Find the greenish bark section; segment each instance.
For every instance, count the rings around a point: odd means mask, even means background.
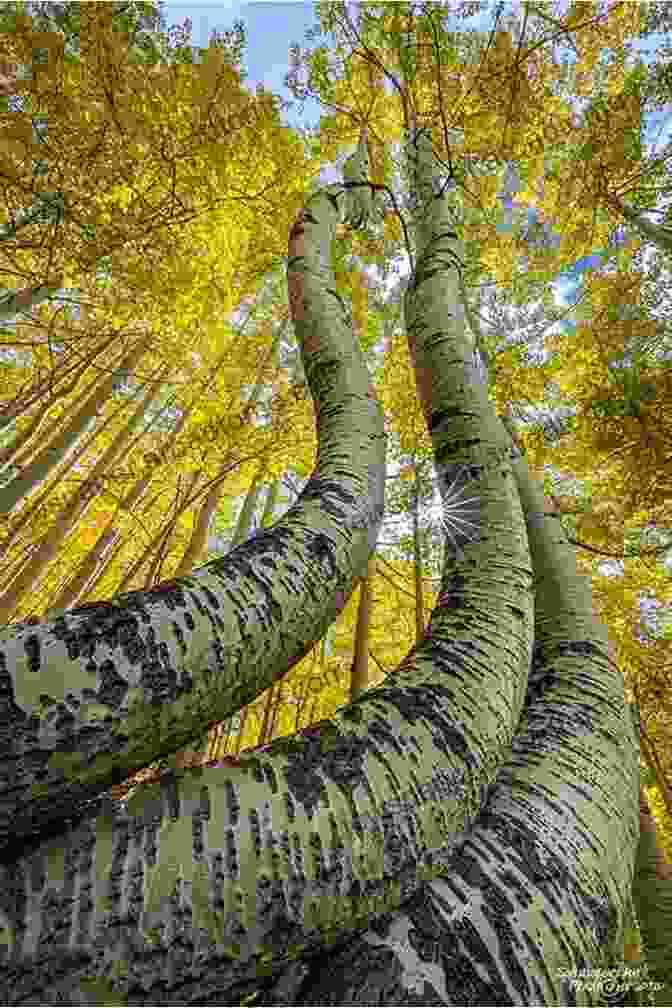
[[[528,936],[543,926],[544,912],[562,926],[543,935],[543,960],[530,971],[544,992],[541,1003],[562,1003],[569,993],[559,978],[561,969],[611,968],[622,952],[628,922],[638,828],[639,758],[637,739],[626,707],[623,676],[610,658],[608,633],[594,616],[589,581],[577,572],[574,554],[557,517],[545,513],[543,490],[531,478],[525,462],[514,453],[514,473],[525,515],[535,574],[535,647],[525,708],[513,745],[511,761],[500,770],[497,790],[487,808],[492,828],[534,834],[536,854],[548,880],[521,921]]]
[[[607,1003],[634,1004],[641,975],[627,972],[621,953],[632,924],[631,890],[637,826],[638,755],[634,728],[626,712],[622,676],[609,659],[607,633],[594,617],[591,599],[576,568],[559,521],[543,516],[543,491],[533,483],[524,461],[513,450],[511,460],[525,515],[537,585],[537,638],[524,709],[508,758],[502,765],[483,809],[444,863],[436,866],[436,879],[425,882],[397,912],[376,919],[362,935],[313,962],[296,1005],[603,1005]]]
[[[230,548],[234,549],[242,543],[249,535],[258,501],[262,488],[261,480],[265,466],[263,461],[246,495],[231,542]]]
[[[623,678],[610,659],[607,630],[595,619],[589,585],[577,573],[572,551],[557,519],[544,517],[543,492],[532,483],[525,463],[512,451],[510,457],[535,572],[535,645],[523,707],[508,756],[504,757],[484,808],[446,861],[434,865],[439,879],[425,883],[397,913],[388,915],[341,951],[323,956],[312,972],[312,982],[299,1004],[603,1004],[609,986],[601,986],[599,970],[614,970],[632,921],[631,891],[637,830],[638,752],[636,736],[626,711]],[[443,334],[459,329],[457,290],[451,288],[440,263],[455,261],[456,247],[449,222],[437,215],[434,235],[420,234],[417,276],[408,291],[438,281],[415,318],[411,309],[406,316],[420,397],[432,434],[442,421],[442,384],[451,395],[450,368],[469,371],[459,336],[450,343]],[[493,451],[504,444],[501,426],[489,416],[488,423],[474,423],[477,438],[488,434]],[[451,561],[459,563],[471,553],[473,540],[464,535],[452,546]],[[455,535],[482,513],[484,494],[480,492],[476,517],[462,504]],[[464,400],[476,413],[483,398],[471,393]],[[496,518],[478,524],[479,543]],[[437,352],[445,341],[448,352],[440,364]],[[440,256],[422,258],[433,243]],[[477,583],[481,571],[471,571],[470,585]],[[507,681],[515,680],[515,669],[507,665]],[[427,205],[433,198],[430,185],[425,187]],[[502,505],[499,513],[512,521]]]
[[[268,487],[267,495],[260,523],[260,528],[266,528],[272,524],[276,506],[278,501],[280,489],[280,480],[274,479]]]
[[[404,309],[408,341],[420,400],[432,441],[436,474],[443,503],[445,539],[444,567],[438,604],[430,618],[426,636],[411,652],[420,677],[432,668],[439,674],[443,663],[459,652],[462,676],[448,679],[446,700],[456,705],[456,717],[470,735],[475,727],[482,760],[499,763],[507,752],[524,702],[533,636],[533,602],[531,562],[523,517],[509,458],[508,440],[475,367],[472,340],[466,331],[460,296],[460,273],[464,248],[455,231],[447,196],[439,184],[429,130],[410,131],[406,149],[408,169],[416,197],[414,228],[417,255],[415,271],[405,293]],[[467,694],[480,712],[475,721],[460,722]]]
[[[657,845],[655,833],[641,829],[636,860],[636,872],[633,887],[633,895],[650,978],[657,985],[653,992],[654,996],[653,1003],[659,1006],[672,1005],[672,880],[659,878],[657,870]]]

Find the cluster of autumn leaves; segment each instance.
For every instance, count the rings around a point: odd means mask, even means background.
[[[670,600],[669,577],[662,563],[670,497],[670,370],[652,351],[661,330],[642,293],[647,277],[637,226],[618,252],[608,244],[615,227],[626,225],[621,194],[636,192],[648,170],[641,144],[637,70],[626,58],[627,42],[638,35],[639,4],[572,4],[562,18],[545,5],[527,4],[518,26],[497,24],[489,34],[451,32],[426,10],[418,17],[410,4],[359,4],[358,38],[342,3],[321,14],[338,44],[297,58],[293,79],[314,60],[313,86],[329,104],[312,145],[280,121],[273,95],[246,90],[230,46],[211,44],[199,63],[130,65],[109,4],[82,5],[80,56],[66,58],[60,34],[36,31],[23,15],[2,38],[1,95],[21,95],[23,108],[1,108],[0,315],[0,623],[53,614],[69,607],[178,576],[207,560],[213,528],[229,547],[282,513],[312,468],[316,444],[312,408],[298,374],[284,281],[287,234],[321,168],[355,144],[366,121],[373,183],[390,187],[407,111],[432,126],[437,154],[457,171],[467,262],[465,284],[477,337],[491,359],[491,394],[499,409],[570,404],[575,413],[569,431],[553,444],[534,424],[518,431],[532,466],[574,477],[574,489],[555,493],[577,547],[578,566],[591,576],[597,613],[607,625],[629,689],[637,697],[657,774],[651,778],[653,807],[669,801],[660,784],[670,775],[669,637],[640,639],[638,598],[653,591],[663,605]],[[228,725],[213,727],[205,750],[210,757],[254,746],[328,716],[364,682],[376,683],[406,655],[437,598],[436,538],[420,519],[400,551],[379,547],[363,584],[323,642]],[[380,293],[406,243],[401,217],[389,207],[377,231],[344,235],[332,249],[335,277],[366,351],[400,465],[387,499],[404,503],[403,480],[416,480],[415,502],[431,493],[419,463],[432,451],[415,395],[398,299],[385,301]],[[610,249],[610,269],[587,274],[575,329],[552,327],[551,280],[595,249]],[[541,299],[545,324],[537,327],[548,357],[532,367],[513,349],[492,285],[520,319]],[[509,213],[501,198],[503,172],[515,163],[519,184]],[[531,243],[521,227],[521,213],[534,206],[539,235],[558,239]],[[569,70],[554,54],[557,42],[571,45],[576,56]],[[622,560],[622,577],[608,576],[599,565],[607,558]],[[635,346],[638,366],[618,371],[617,362]],[[32,212],[47,194],[53,213]],[[378,269],[378,286],[366,279],[364,266]],[[588,107],[579,120],[570,93]],[[369,658],[354,675],[355,653]],[[648,544],[654,525],[664,537]],[[412,30],[416,49],[402,47]]]

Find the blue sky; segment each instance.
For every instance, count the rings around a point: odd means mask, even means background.
[[[313,99],[306,99],[305,103],[299,103],[283,83],[284,75],[290,70],[289,49],[293,43],[298,43],[302,49],[313,49],[319,41],[306,38],[306,31],[319,23],[313,2],[266,2],[242,3],[236,0],[230,2],[204,3],[164,3],[163,9],[167,25],[180,24],[188,17],[192,21],[192,44],[204,49],[213,31],[231,30],[236,20],[244,21],[247,39],[242,64],[248,75],[246,83],[252,91],[258,82],[278,95],[295,103],[284,115],[284,121],[297,128],[315,127],[319,124],[320,104]],[[461,26],[476,28],[489,22],[490,13],[486,10],[477,16],[459,21]],[[348,9],[356,8],[357,4],[347,3]]]
[[[298,128],[314,128],[319,124],[320,104],[310,97],[303,104],[293,97],[282,81],[289,68],[289,48],[294,43],[298,43],[302,49],[314,48],[319,42],[306,39],[306,31],[318,23],[313,2],[266,2],[242,3],[238,0],[214,3],[165,3],[163,8],[167,25],[182,24],[188,17],[191,21],[193,45],[205,48],[212,33],[231,29],[238,18],[245,24],[246,44],[242,64],[247,73],[246,84],[253,91],[258,83],[293,104],[282,113],[284,122]],[[599,265],[602,260],[598,252],[581,260],[556,281],[557,304],[567,304],[574,300],[579,292],[584,272]],[[672,119],[669,109],[647,118],[645,138],[648,145],[660,146],[672,133]],[[477,29],[491,26],[492,2],[479,15],[459,21],[460,27]],[[647,63],[653,59],[656,42],[663,36],[650,36],[645,46],[636,45]],[[326,168],[320,179],[324,183],[337,180],[339,176],[339,165]],[[558,48],[558,52],[573,60],[572,50]],[[505,14],[514,12],[516,5],[510,2],[505,8]],[[535,211],[530,208],[527,213],[530,223],[534,223]],[[349,3],[349,9],[357,5]],[[347,155],[346,151],[338,163]]]
[[[257,82],[278,95],[295,103],[295,107],[283,114],[284,121],[297,128],[317,125],[319,118],[319,104],[313,100],[306,100],[302,115],[300,106],[283,83],[284,76],[289,70],[289,48],[296,42],[304,49],[315,45],[304,37],[307,30],[317,23],[313,3],[282,2],[260,3],[241,3],[237,0],[221,3],[164,3],[163,10],[167,25],[182,24],[189,17],[192,23],[192,44],[205,49],[213,31],[220,32],[233,29],[234,22],[239,19],[245,24],[246,42],[242,63],[248,75],[244,83],[254,92]]]

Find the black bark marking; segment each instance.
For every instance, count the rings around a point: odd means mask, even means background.
[[[248,816],[255,855],[258,861],[261,855],[261,832],[258,812],[254,809],[251,809]]]
[[[473,448],[483,443],[479,438],[469,439],[464,438],[447,441],[435,448],[435,464],[437,467],[447,463],[457,454],[466,454]]]
[[[161,797],[156,803],[155,808],[159,811],[161,807],[161,800],[165,801],[169,816],[176,821],[179,817],[179,801],[178,778],[175,769],[169,769],[161,773],[159,780],[159,784]],[[145,804],[150,805],[149,801]]]
[[[414,724],[419,718],[429,722],[432,730],[432,740],[435,746],[448,757],[456,755],[472,769],[476,767],[476,761],[463,734],[453,723],[450,716],[450,702],[452,695],[448,689],[441,686],[427,684],[419,687],[396,688],[391,686],[382,688],[380,692],[381,698],[395,707],[403,719],[410,724]],[[427,648],[436,656],[437,648],[435,642],[427,642]]]
[[[278,783],[274,768],[265,763],[262,768],[268,786],[273,794],[278,794]]]
[[[320,570],[325,570],[326,576],[331,580],[335,575],[337,571],[337,566],[335,554],[335,544],[322,534],[317,534],[314,538],[306,543],[306,550],[308,555]]]
[[[446,609],[453,610],[463,609],[466,604],[466,597],[465,590],[467,586],[467,580],[461,573],[456,571],[445,578],[441,586],[441,607]]]
[[[398,755],[403,756],[405,753],[405,748],[402,744],[396,730],[392,725],[381,718],[375,718],[369,722],[368,731],[370,736],[378,741],[381,746],[389,747],[393,748]]]
[[[356,500],[354,496],[345,490],[338,484],[330,480],[311,478],[298,498],[303,502],[309,500],[319,501],[330,516],[340,521],[344,521],[356,506]]]
[[[225,836],[225,846],[226,870],[229,877],[235,880],[239,879],[239,866],[237,854],[236,837],[233,829],[227,829]],[[225,905],[222,899],[222,907]]]
[[[341,714],[342,719],[350,721],[357,725],[361,724],[364,718],[364,714],[360,705],[363,699],[368,699],[368,694],[359,694],[361,695],[353,700]]]
[[[302,804],[310,819],[318,803],[325,800],[326,793],[322,777],[329,778],[352,799],[352,793],[356,787],[365,784],[364,756],[370,745],[369,740],[325,730],[321,735],[308,738],[301,749],[287,752],[288,765],[285,772],[289,791],[294,799]]]
[[[378,1004],[416,1006],[432,1006],[444,1004],[437,992],[425,981],[422,991],[408,991],[403,983],[403,966],[393,951],[383,947],[367,946],[356,938],[326,953],[316,957],[309,962],[309,973],[302,988],[302,1000],[298,1003],[325,1006],[349,1004],[374,1005]],[[357,998],[356,1003],[351,1000],[353,995]]]
[[[429,434],[436,433],[437,429],[445,424],[449,424],[455,417],[462,415],[464,411],[458,407],[449,407],[443,410],[434,412],[431,417],[428,428]]]
[[[227,778],[224,782],[225,796],[225,802],[227,809],[229,821],[230,825],[235,828],[238,824],[240,813],[240,806],[234,786],[231,780]]]

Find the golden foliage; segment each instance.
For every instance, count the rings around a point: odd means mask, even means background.
[[[151,331],[154,340],[135,372],[136,382],[149,381],[158,363],[168,370],[157,386],[157,405],[174,409],[174,424],[126,431],[132,404],[115,393],[101,405],[79,461],[57,464],[1,530],[3,579],[14,574],[110,445],[119,439],[120,456],[102,475],[103,488],[62,543],[58,556],[19,605],[16,616],[44,613],[62,588],[112,532],[110,552],[101,554],[80,599],[95,599],[171,576],[183,556],[208,487],[228,460],[222,495],[243,498],[263,461],[265,480],[312,469],[316,445],[312,404],[286,365],[270,356],[276,327],[288,314],[282,282],[269,303],[262,302],[261,279],[283,262],[288,232],[315,171],[357,140],[361,121],[368,122],[373,181],[390,184],[391,146],[403,138],[400,106],[380,70],[353,56],[331,95],[339,110],[324,123],[319,155],[307,160],[299,136],[278,124],[266,97],[249,94],[232,66],[213,47],[199,66],[157,67],[152,72],[129,65],[106,20],[106,4],[85,5],[81,63],[65,63],[57,41],[20,33],[5,42],[8,61],[30,64],[35,43],[52,47],[45,70],[12,85],[32,103],[25,113],[0,112],[0,147],[6,174],[2,199],[8,208],[29,208],[38,188],[33,173],[35,146],[29,116],[37,110],[47,116],[50,142],[47,188],[63,190],[64,214],[57,226],[34,222],[0,245],[0,284],[24,288],[61,274],[85,306],[78,322],[43,306],[16,328],[14,345],[31,351],[30,370],[16,361],[0,363],[3,407],[42,390],[12,425],[1,451],[27,438],[26,465],[48,429],[61,430],[92,382],[118,364],[122,350],[138,331]],[[597,4],[575,3],[563,19],[578,52],[570,90],[546,42],[514,44],[508,32],[499,31],[486,58],[476,62],[457,50],[446,55],[438,73],[431,59],[422,56],[412,90],[420,118],[431,123],[439,155],[463,166],[467,157],[493,159],[492,174],[467,179],[465,237],[476,246],[482,278],[525,296],[531,275],[545,284],[576,259],[604,247],[617,219],[604,191],[626,191],[638,168],[631,140],[641,112],[616,59],[598,96],[595,81],[603,48],[617,51],[636,29],[636,4],[611,4],[606,17],[597,18]],[[495,401],[543,404],[554,393],[577,409],[573,430],[552,447],[538,429],[521,433],[531,465],[541,473],[545,464],[584,483],[582,491],[562,493],[563,519],[579,546],[576,564],[591,580],[596,611],[608,626],[629,691],[637,684],[653,741],[671,777],[669,639],[639,640],[639,599],[649,592],[672,604],[668,575],[654,556],[624,556],[626,539],[648,523],[669,527],[671,375],[664,367],[640,367],[639,378],[655,389],[630,416],[601,415],[600,404],[618,399],[610,358],[656,334],[649,316],[615,317],[614,310],[641,303],[641,276],[625,255],[617,271],[586,279],[587,311],[574,332],[543,337],[552,358],[540,367],[526,367],[510,346],[496,352]],[[347,700],[359,592],[355,592],[330,633],[330,650],[320,646],[285,674],[274,737],[328,716]],[[371,666],[391,670],[416,639],[411,555],[379,565],[372,581]],[[376,375],[378,391],[397,450],[427,458],[431,449],[403,334],[387,328],[386,349]],[[516,160],[522,181],[515,201],[536,206],[539,220],[561,237],[559,246],[535,250],[505,223],[500,194],[507,160]],[[359,271],[341,269],[336,276],[363,336],[373,324],[370,292]],[[239,744],[244,748],[258,744],[268,691],[250,704]],[[383,256],[383,245],[359,235],[350,246],[372,261]],[[398,217],[387,215],[383,229],[386,242],[398,243],[403,235]],[[569,91],[592,99],[590,113],[577,123]],[[247,408],[253,389],[260,409],[266,399],[268,424],[254,423]],[[609,576],[598,568],[607,556],[623,559],[623,577]],[[389,31],[403,27],[397,4],[386,15]],[[105,258],[114,282],[107,286],[95,273]],[[436,598],[427,578],[422,603],[429,614]],[[391,46],[375,50],[399,74]],[[232,320],[231,314],[247,302],[252,320]],[[79,360],[82,374],[65,375],[66,361]],[[131,489],[146,478],[143,493],[129,506]],[[55,359],[55,342],[64,345],[62,360]],[[220,751],[234,750],[234,737]]]

